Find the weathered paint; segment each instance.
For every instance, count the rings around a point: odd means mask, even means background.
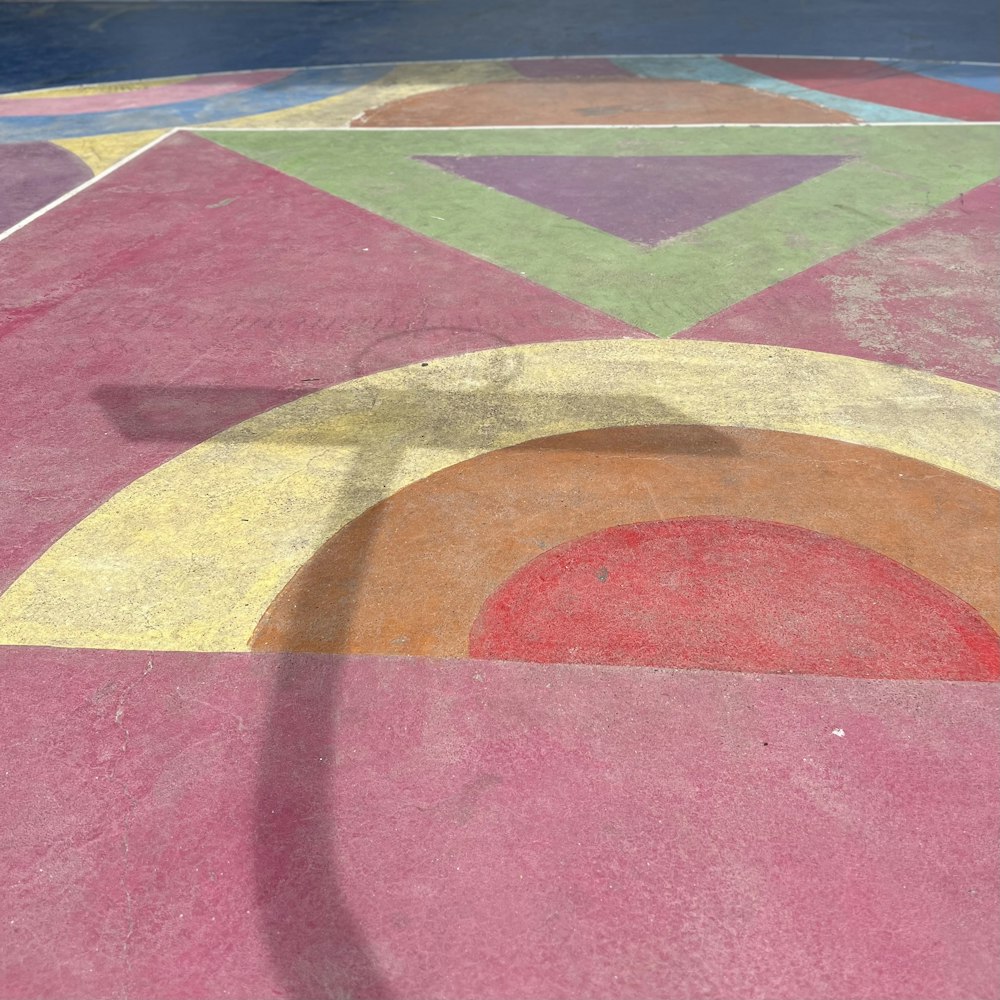
[[[92,174],[86,163],[69,151],[46,141],[12,144],[0,144],[0,233],[90,178]]]
[[[0,98],[0,118],[61,116],[85,113],[90,114],[113,111],[147,109],[238,93],[252,88],[284,79],[291,74],[292,70],[273,70],[250,73],[217,74],[149,85],[140,82],[134,89],[119,87],[97,91],[93,88],[81,88],[91,92],[52,94],[45,92]]]
[[[1000,685],[398,659],[14,649],[3,651],[5,691],[0,713],[6,772],[0,805],[9,910],[0,926],[6,992],[20,997],[399,997],[569,998],[766,997],[770,1000],[962,1000],[991,996],[1000,974],[997,857],[1000,757],[994,753]]]
[[[531,341],[644,335],[530,282],[400,227],[194,136],[176,135],[0,244],[0,300],[3,304],[0,357],[6,393],[0,449],[4,463],[4,503],[0,505],[0,589],[81,518],[140,475],[227,426],[316,389],[395,365],[473,349]],[[38,481],[40,455],[46,455],[44,482]]]
[[[579,129],[371,131],[361,129],[318,133],[206,133],[215,141],[427,235],[484,258],[652,333],[669,336],[779,281],[930,211],[996,176],[996,127],[960,125],[888,128],[862,126],[781,128]],[[849,156],[852,162],[648,250],[486,187],[427,167],[414,156],[661,156],[768,155]]]
[[[420,160],[632,242],[650,247],[844,165],[848,158],[835,156],[777,156],[769,155],[629,157],[631,156],[418,156]]]
[[[461,86],[490,83],[521,78],[507,62],[460,62],[403,64],[392,67],[373,81],[336,95],[260,114],[240,115],[219,124],[248,128],[318,128],[347,126],[373,108],[417,94]]]
[[[0,141],[20,141],[88,136],[153,128],[168,128],[201,123],[217,122],[242,114],[256,114],[315,101],[345,92],[376,79],[391,67],[385,66],[340,66],[281,73],[247,88],[229,87],[215,93],[208,87],[208,95],[184,100],[183,84],[180,90],[181,98],[164,105],[144,106],[145,89],[123,107],[67,114],[64,99],[56,99],[56,105],[43,105],[41,110],[30,114],[18,110],[24,102],[30,108],[34,101],[10,101],[5,114],[0,114]]]
[[[956,120],[971,89],[973,102],[996,88],[996,66],[950,63],[882,63],[879,73],[900,75],[904,86],[914,72],[948,81],[950,97],[934,115],[812,89],[711,56],[663,56],[541,59],[402,64],[368,68],[359,76],[342,67],[328,71],[263,70],[84,85],[10,94],[0,97],[0,138],[82,141],[86,148],[101,147],[103,158],[127,142],[101,143],[102,134],[124,136],[127,129],[152,136],[150,126],[171,127],[194,122],[245,127],[315,128],[356,124],[403,125],[540,124],[761,122],[927,122]],[[143,144],[138,140],[120,156]]]
[[[415,95],[375,106],[351,124],[372,127],[435,127],[548,125],[557,124],[616,124],[623,125],[737,122],[790,123],[829,123],[854,121],[848,114],[796,99],[719,83],[666,80],[592,77],[582,80],[550,79],[474,84]]]
[[[468,642],[472,657],[552,663],[583,663],[778,673],[809,673],[863,677],[986,681],[1000,679],[1000,638],[974,610],[942,588],[884,556],[832,536],[773,522],[719,517],[696,517],[613,526],[568,542],[535,557],[490,595],[473,625]]]
[[[612,59],[579,57],[570,59],[562,58],[540,58],[512,60],[509,64],[521,76],[532,79],[614,77],[631,76],[630,72],[617,64]]]
[[[767,997],[776,1000],[964,1000],[993,994],[997,980],[997,684],[883,681],[466,661],[464,642],[483,599],[545,547],[624,521],[707,514],[781,520],[874,548],[996,617],[996,492],[966,477],[879,448],[896,448],[989,478],[997,450],[995,394],[862,362],[835,363],[782,349],[640,343],[641,331],[525,281],[579,279],[569,292],[665,334],[923,216],[995,176],[995,132],[790,129],[613,129],[573,135],[406,134],[395,147],[363,133],[315,147],[284,135],[257,136],[286,170],[326,172],[360,208],[184,136],[31,225],[0,247],[4,320],[0,370],[10,383],[0,484],[4,584],[67,531],[0,608],[52,642],[67,615],[71,639],[200,644],[220,638],[204,621],[250,628],[263,610],[289,625],[270,656],[4,647],[2,869],[11,903],[0,931],[4,986],[15,996],[450,997]],[[172,107],[150,102],[193,94],[180,79],[21,96],[3,103],[92,113],[6,119],[53,136],[97,170],[141,144],[140,134],[86,136],[79,129],[153,127],[225,113],[237,124],[341,126],[360,113],[423,91],[517,79],[542,96],[580,82],[564,121],[623,120],[622,107],[594,99],[634,73],[637,93],[670,95],[693,120],[774,114],[928,123],[936,116],[809,89],[714,58],[384,66],[368,83],[309,72]],[[624,245],[577,223],[452,177],[427,190],[415,156],[833,156],[852,163],[648,250]],[[169,72],[180,49],[191,70],[291,65],[299,5],[182,5],[229,35],[158,32],[182,11],[165,4],[32,5],[35,24],[76,23],[91,52],[114,51],[117,74],[139,50],[144,72]],[[994,250],[926,233],[908,270],[895,258],[867,260],[892,311],[909,289],[929,317],[948,294],[922,295],[930,275],[974,316]],[[288,650],[321,616],[318,589],[344,568],[351,628],[375,629],[393,651],[458,632],[457,660],[303,657]],[[310,4],[312,55],[345,49],[386,6]],[[659,26],[680,47],[691,26],[662,4],[645,19],[585,24],[587,51]],[[436,356],[525,341],[633,337],[565,360],[563,344],[439,363]],[[854,44],[879,4],[822,11],[821,45]],[[533,51],[557,51],[537,27],[552,5],[526,5],[516,28]],[[714,20],[747,50],[778,14]],[[477,9],[455,34],[500,46],[496,17]],[[455,15],[447,3],[392,5],[395,25]],[[931,55],[925,14],[909,5],[905,54]],[[36,55],[45,82],[75,78],[56,47]],[[376,375],[306,401],[303,392],[410,362],[426,363],[388,378]],[[598,429],[504,451],[482,450],[595,423]],[[758,414],[789,433],[727,426]],[[772,311],[773,337],[790,338],[793,315]],[[994,68],[936,67],[980,82]],[[281,33],[245,28],[278,14]],[[678,109],[660,101],[651,117],[674,121]],[[830,331],[819,350],[853,350]],[[552,105],[522,111],[525,122],[553,114]],[[3,51],[0,77],[23,69]],[[669,426],[607,429],[615,420]],[[973,277],[948,278],[941,257]],[[216,433],[276,405],[271,416]],[[321,562],[352,544],[351,561]],[[967,100],[959,86],[939,112]],[[922,346],[911,362],[934,368]]]
[[[95,175],[102,172],[161,136],[165,132],[162,128],[142,131],[77,138],[57,139],[53,143],[66,149],[75,154],[89,166]]]
[[[896,67],[869,60],[843,59],[788,59],[728,56],[726,60],[738,66],[822,91],[880,104],[970,121],[1000,121],[1000,95],[952,82],[905,72]]]
[[[125,487],[51,546],[0,598],[0,643],[219,651],[245,649],[257,622],[288,579],[330,535],[394,491],[420,478],[478,454],[538,437],[596,427],[678,423],[752,427],[812,434],[894,451],[994,485],[1000,482],[1000,428],[996,393],[902,368],[784,348],[657,340],[612,340],[538,344],[487,351],[381,372],[289,402],[217,435]],[[80,585],[100,574],[100,590]]]
[[[755,71],[719,56],[627,56],[614,59],[617,64],[642,76],[663,79],[687,79],[748,88],[761,93],[779,96],[846,115],[858,121],[872,123],[931,123],[952,120],[949,116],[932,115],[923,112],[891,107],[871,101],[834,94]]]
[[[880,60],[883,64],[891,65],[900,70],[950,82],[996,94],[1000,92],[1000,63],[945,63],[923,60]]]
[[[994,628],[1000,627],[1000,565],[994,555],[1000,524],[1000,494],[960,475],[888,452],[816,437],[739,428],[684,425],[603,429],[535,440],[481,455],[411,484],[374,506],[327,540],[279,593],[253,634],[252,647],[263,650],[461,657],[468,654],[468,636],[481,606],[505,581],[543,551],[618,524],[706,515],[727,516],[781,522],[837,537],[895,560],[971,604]]]
[[[990,388],[1000,388],[1000,264],[996,249],[1000,231],[1000,179],[971,190],[926,215],[807,270],[733,306],[678,335],[683,338],[735,342],[769,343],[846,355],[907,366]]]

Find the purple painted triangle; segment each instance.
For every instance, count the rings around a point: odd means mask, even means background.
[[[801,183],[845,163],[850,157],[826,155],[722,155],[716,156],[420,156],[416,159],[559,213],[636,244],[651,246]]]

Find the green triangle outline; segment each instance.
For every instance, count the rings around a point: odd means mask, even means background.
[[[668,337],[763,289],[913,219],[995,176],[996,127],[979,125],[859,126],[853,126],[567,129],[488,129],[273,131],[197,131],[206,138],[425,235],[489,261],[654,334]],[[723,155],[732,154],[825,154],[855,157],[850,163],[692,230],[653,249],[639,247],[551,211],[411,158],[420,155]]]

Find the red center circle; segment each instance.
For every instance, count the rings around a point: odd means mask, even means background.
[[[996,633],[973,608],[943,588],[885,556],[843,540],[789,525],[745,519],[697,517],[615,526],[556,547],[523,566],[487,599],[470,633],[470,652],[475,658],[916,679],[991,680],[1000,676],[1000,647]]]

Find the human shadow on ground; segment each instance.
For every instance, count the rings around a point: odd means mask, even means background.
[[[338,741],[338,717],[344,673],[343,657],[286,648],[275,655],[256,791],[253,849],[257,901],[262,929],[284,996],[304,1000],[391,1000],[394,991],[379,959],[378,946],[353,914],[341,864],[343,837],[337,814],[338,762],[348,750]],[[565,431],[613,425],[689,424],[683,414],[669,409],[660,398],[627,393],[601,393],[598,372],[593,393],[537,393],[517,388],[519,369],[504,352],[483,352],[482,364],[473,364],[461,388],[444,390],[413,377],[389,388],[343,395],[315,422],[305,426],[295,421],[265,431],[248,422],[226,431],[227,440],[269,448],[284,446],[339,451],[345,457],[328,505],[331,511],[367,512],[365,537],[354,553],[357,586],[337,607],[326,634],[346,644],[365,575],[364,562],[386,527],[376,508],[399,475],[407,478],[414,451],[472,453],[493,450],[492,442],[551,438],[552,450],[577,449],[577,437]],[[297,399],[303,394],[259,387],[104,386],[95,394],[125,437],[202,440],[195,429],[222,417]],[[735,454],[739,446],[719,428],[692,426],[690,434],[669,438],[686,453]],[[345,525],[341,512],[325,534],[327,538]],[[378,872],[366,873],[377,893]],[[310,582],[300,574],[295,585],[308,589]]]

